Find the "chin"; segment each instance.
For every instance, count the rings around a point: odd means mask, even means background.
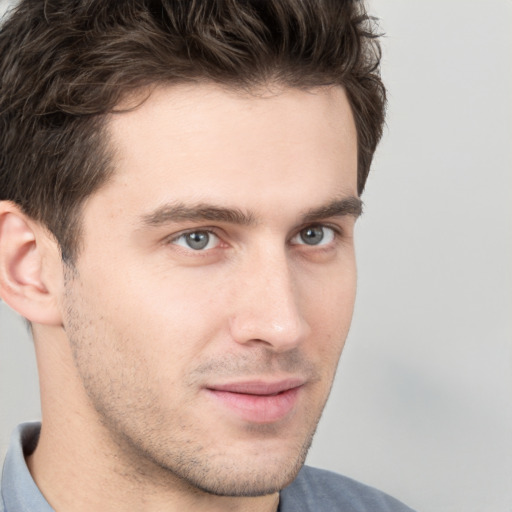
[[[312,440],[312,435],[300,446],[281,446],[282,450],[269,446],[260,446],[260,450],[252,455],[234,454],[230,455],[217,453],[201,460],[187,460],[185,465],[177,468],[176,459],[166,469],[185,484],[202,492],[212,495],[230,497],[253,497],[269,495],[280,491],[294,480],[304,463]]]
[[[188,479],[188,483],[197,489],[205,493],[218,496],[233,497],[255,497],[273,494],[281,490],[292,482],[297,475],[303,464],[303,461],[298,461],[292,466],[285,464],[270,467],[256,468],[246,467],[242,468],[237,464],[230,467],[224,467],[218,470],[215,475],[203,475],[192,479],[190,474]]]

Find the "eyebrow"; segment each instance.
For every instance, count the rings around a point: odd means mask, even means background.
[[[255,224],[254,216],[239,209],[222,207],[204,203],[199,203],[191,205],[186,205],[182,203],[164,205],[153,212],[143,216],[142,221],[143,225],[151,227],[155,227],[172,222],[195,221],[205,221],[222,222],[243,225],[251,225]]]
[[[336,217],[351,216],[357,218],[363,213],[363,201],[359,198],[354,196],[350,196],[340,199],[335,199],[326,205],[308,210],[303,217],[303,222],[307,223],[329,218]]]
[[[256,218],[252,213],[243,211],[237,208],[222,207],[206,203],[199,203],[188,205],[181,203],[163,205],[152,212],[142,216],[142,226],[156,227],[170,223],[177,222],[191,221],[195,222],[204,221],[221,222],[246,226],[256,225]],[[336,199],[325,205],[307,210],[302,216],[302,223],[313,222],[328,218],[347,216],[359,217],[362,212],[363,202],[357,197],[351,196],[340,199]]]

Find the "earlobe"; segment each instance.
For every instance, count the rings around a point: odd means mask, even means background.
[[[42,278],[45,274],[43,266],[52,262],[48,262],[47,245],[43,239],[46,235],[40,225],[27,217],[17,206],[12,203],[4,201],[0,203],[0,297],[12,308],[31,322],[36,323],[57,325],[61,323],[58,301],[52,286]]]

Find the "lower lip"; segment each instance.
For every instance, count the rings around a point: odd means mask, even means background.
[[[257,395],[231,392],[212,389],[206,389],[209,393],[226,407],[236,413],[242,420],[254,423],[272,423],[283,419],[291,413],[295,406],[298,398],[300,387],[296,387],[274,395]]]

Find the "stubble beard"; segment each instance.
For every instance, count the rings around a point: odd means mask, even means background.
[[[240,497],[252,497],[272,494],[279,491],[292,482],[304,463],[326,401],[327,395],[322,404],[312,404],[314,412],[308,419],[306,428],[287,449],[286,455],[275,456],[271,453],[257,454],[261,458],[251,465],[251,457],[229,457],[217,452],[212,454],[211,449],[203,443],[201,425],[196,425],[184,418],[180,418],[179,411],[169,411],[161,408],[162,399],[155,390],[144,386],[143,382],[151,382],[150,368],[133,368],[126,364],[120,374],[113,375],[108,365],[101,367],[101,351],[95,345],[105,343],[112,335],[107,326],[103,326],[95,314],[90,314],[73,289],[77,284],[67,281],[66,305],[67,315],[65,328],[71,347],[75,365],[92,408],[95,412],[104,433],[103,444],[111,448],[104,455],[111,458],[111,467],[134,485],[142,486],[149,481],[152,487],[179,488],[192,494],[203,493],[219,496]],[[279,427],[272,425],[252,425],[247,427],[259,439],[273,436]],[[126,393],[126,380],[132,385],[131,392]],[[125,340],[118,340],[118,348]]]
[[[293,457],[275,461],[270,454],[267,454],[267,463],[265,469],[260,466],[250,468],[250,461],[241,468],[239,460],[219,460],[204,453],[201,447],[167,451],[165,446],[156,446],[129,436],[123,431],[109,425],[109,433],[116,444],[122,451],[125,458],[131,461],[131,466],[137,468],[136,481],[141,477],[147,478],[150,473],[143,468],[158,468],[157,472],[151,471],[153,484],[158,480],[161,486],[168,488],[175,488],[191,494],[205,494],[226,497],[255,497],[273,494],[280,491],[294,480],[304,463],[313,439],[316,426],[308,435],[301,446],[294,452]]]

